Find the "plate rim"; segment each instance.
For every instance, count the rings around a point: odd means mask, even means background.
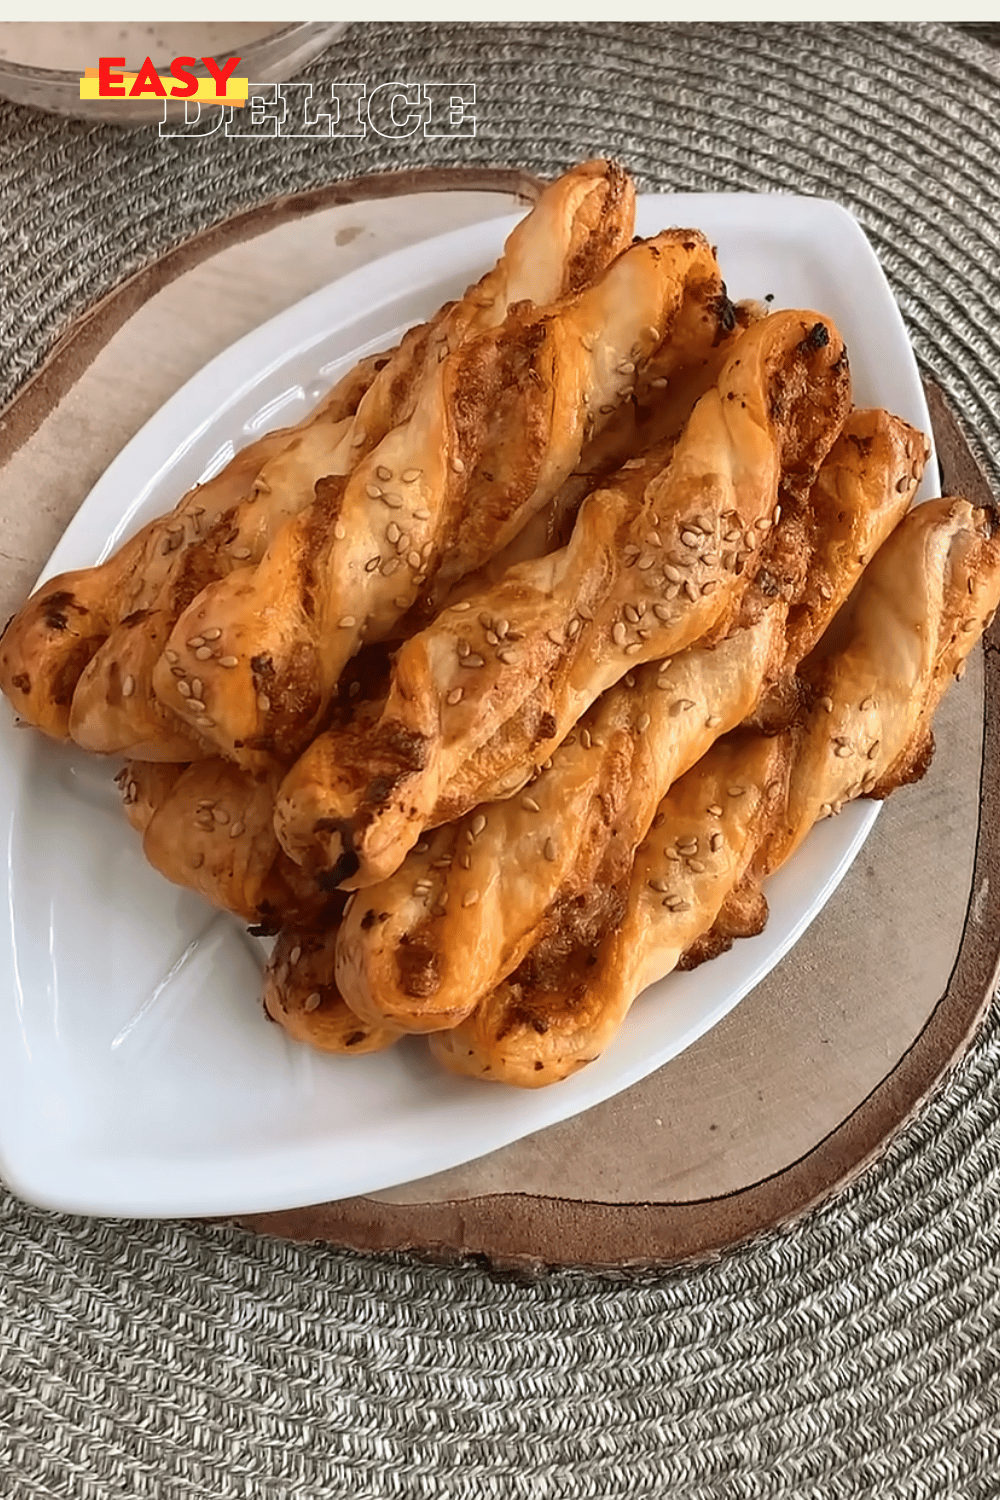
[[[351,291],[382,272],[390,271],[430,252],[455,247],[456,251],[490,240],[495,248],[520,214],[493,217],[392,251],[305,297],[220,352],[166,401],[112,462],[83,503],[48,560],[40,579],[73,565],[79,566],[81,559],[73,555],[79,539],[93,524],[95,507],[90,506],[94,496],[112,490],[133,459],[149,427],[162,419],[165,430],[195,395],[235,367],[247,346],[255,346],[269,330],[272,334],[303,308],[324,306],[331,296],[348,301]],[[23,1196],[44,1206],[71,1211],[122,1214],[141,1213],[157,1217],[188,1213],[212,1215],[222,1213],[268,1211],[247,1202],[247,1193],[242,1193],[243,1208],[234,1208],[231,1203],[220,1203],[213,1208],[204,1202],[166,1203],[159,1206],[140,1202],[134,1193],[116,1201],[99,1202],[86,1192],[78,1195],[48,1191],[45,1184],[18,1170],[18,1162],[11,1158],[3,1114],[0,1110],[0,1166],[6,1181]],[[864,231],[854,215],[833,200],[800,194],[773,194],[733,193],[689,194],[641,194],[638,202],[662,208],[665,203],[690,204],[762,208],[762,204],[779,202],[784,210],[792,203],[805,206],[805,212],[814,216],[834,215],[867,253],[876,272],[886,304],[895,314],[916,375],[916,362],[899,308]],[[491,1152],[516,1138],[576,1113],[626,1088],[654,1068],[648,1068],[578,1107],[554,1114],[552,1119],[525,1127],[492,1142],[489,1146],[454,1158],[449,1165]],[[875,818],[872,814],[820,901],[803,926],[816,915],[848,868]],[[396,1174],[365,1190],[372,1191],[446,1168],[437,1163],[416,1173]],[[694,1029],[684,1045],[688,1045],[710,1028],[743,997],[743,990],[699,1029]],[[294,1201],[278,1201],[273,1191],[267,1194],[271,1210],[283,1210],[302,1204],[301,1188],[294,1194]],[[224,405],[232,405],[243,389],[252,389],[265,383],[265,375],[260,374],[230,392]],[[772,968],[799,934],[797,930],[766,967]],[[356,1195],[358,1189],[349,1187],[341,1196]],[[0,1003],[7,1012],[5,997],[0,996]],[[471,274],[476,274],[482,262],[478,262]],[[321,343],[322,334],[314,342]]]

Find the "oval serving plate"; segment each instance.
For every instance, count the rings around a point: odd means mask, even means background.
[[[4,719],[0,802],[8,859],[8,914],[0,957],[0,1174],[22,1196],[47,1207],[85,1213],[160,1216],[267,1212],[366,1193],[450,1168],[584,1110],[651,1073],[711,1028],[780,960],[836,888],[876,818],[875,804],[853,804],[818,828],[768,887],[771,919],[764,933],[701,968],[654,985],[636,1004],[614,1045],[589,1068],[551,1089],[526,1093],[453,1077],[436,1067],[419,1038],[372,1057],[326,1057],[293,1043],[265,1019],[259,1002],[264,949],[238,922],[170,884],[145,864],[138,839],[121,817],[111,764],[16,730]],[[42,576],[96,562],[265,429],[298,420],[360,355],[385,346],[480,275],[495,258],[515,217],[462,229],[378,260],[298,303],[212,361],[163,407],[112,463],[69,527]],[[773,297],[775,306],[812,307],[833,317],[848,341],[857,404],[882,404],[929,433],[930,425],[914,357],[888,285],[858,223],[839,206],[819,199],[737,194],[641,197],[637,231],[647,235],[669,224],[696,225],[715,242],[732,297]]]

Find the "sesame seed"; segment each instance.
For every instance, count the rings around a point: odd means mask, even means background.
[[[631,374],[635,372],[635,362],[628,360],[621,362],[617,367],[618,373],[627,374]]]
[[[641,617],[637,608],[631,604],[624,605],[624,612],[628,621],[637,625]]]
[[[690,530],[686,530],[681,532],[681,540],[684,545],[692,549],[700,548],[703,539],[700,534]]]
[[[483,814],[477,814],[471,825],[471,829],[474,837],[478,837],[485,829],[487,825],[487,817]]]
[[[463,908],[467,908],[477,903],[479,899],[479,893],[475,890],[470,890],[465,893],[462,899],[462,904]]]
[[[621,647],[625,643],[627,636],[627,632],[625,624],[619,621],[614,626],[612,630],[612,637],[615,644]]]
[[[827,817],[831,815],[833,810],[831,804],[827,802],[821,804],[819,809],[821,817]]]
[[[471,855],[466,852],[461,855],[460,860],[460,864],[463,869],[468,870],[471,868]]]
[[[369,497],[377,499],[382,497],[383,492],[380,486],[370,483],[365,486],[365,492]]]
[[[671,912],[678,913],[690,910],[691,903],[682,899],[672,898],[668,898],[662,903],[670,908]]]
[[[356,617],[349,614],[340,618],[338,624],[340,628],[350,628],[356,625]]]
[[[507,649],[498,651],[497,656],[499,661],[505,664],[513,664],[516,660],[516,654],[513,650]]]
[[[250,559],[251,553],[251,549],[242,545],[241,547],[232,549],[232,556],[237,559],[242,560]]]
[[[649,727],[652,719],[648,713],[643,713],[639,718],[637,722],[637,732],[644,733]]]
[[[835,746],[834,753],[837,758],[845,758],[852,753],[851,746],[844,744],[839,744]]]
[[[204,644],[204,637],[197,635],[189,639],[187,643],[188,649],[194,650],[200,647]]]
[[[723,811],[722,807],[718,804],[711,804],[706,809],[709,814],[713,816],[721,816]]]
[[[419,468],[409,468],[402,473],[401,478],[404,483],[412,483],[421,477],[423,471]]]
[[[451,457],[450,464],[453,471],[457,474],[461,474],[465,472],[465,466],[464,462],[458,455]]]
[[[215,807],[212,814],[214,822],[222,826],[228,825],[230,821],[230,816],[226,809]]]
[[[461,601],[450,607],[453,612],[465,612],[472,608],[471,602],[467,600]]]
[[[717,832],[712,834],[710,840],[710,848],[712,852],[717,852],[721,847],[723,843],[723,835]]]
[[[637,566],[640,571],[648,571],[653,567],[656,560],[651,554],[645,554],[639,558]]]
[[[219,658],[219,666],[229,669],[234,668],[238,665],[238,658],[232,655]]]
[[[203,639],[208,642],[216,640],[220,638],[222,634],[221,628],[215,627],[203,631]]]
[[[178,691],[182,697],[189,698],[191,695],[191,688],[186,680],[178,681]]]
[[[407,555],[407,561],[410,567],[416,569],[420,567],[421,559],[419,552],[415,550],[411,550]]]
[[[867,753],[867,757],[870,761],[875,759],[880,746],[880,741],[876,740],[869,749]]]
[[[449,706],[454,706],[461,701],[464,695],[464,690],[460,687],[455,687],[447,695],[446,701]]]
[[[876,701],[872,696],[868,696],[860,703],[860,708],[865,711],[866,711],[876,708]]]
[[[257,706],[259,710],[266,713],[271,709],[271,699],[265,694],[259,694],[257,698]]]
[[[244,823],[237,821],[232,826],[230,830],[229,836],[232,840],[243,835],[244,831]]]
[[[643,650],[641,642],[635,642],[626,646],[624,653],[627,656],[635,656]],[[645,636],[649,632],[640,632]]]
[[[204,713],[205,709],[205,703],[199,699],[192,697],[187,701],[187,708],[197,714]]]
[[[179,656],[176,650],[168,648],[164,653],[168,663],[175,664],[179,661]]]
[[[692,837],[682,841],[678,839],[676,847],[682,855],[693,855],[698,852],[699,842],[697,837]]]
[[[546,638],[552,643],[557,646],[561,646],[564,642],[564,638],[561,633],[553,629],[546,630]]]
[[[541,810],[538,802],[533,798],[529,796],[524,796],[521,800],[521,805],[527,810],[533,812],[538,812]]]
[[[134,676],[128,675],[124,680],[122,687],[122,697],[125,698],[131,697],[134,693],[136,684]]]
[[[662,389],[666,388],[668,384],[667,378],[661,377],[656,377],[649,382],[653,388]]]
[[[713,728],[718,726],[722,721],[722,716],[717,714],[711,714],[706,719],[706,727]]]
[[[670,892],[670,884],[664,877],[657,877],[649,880],[648,884],[651,889],[660,894],[664,894]]]
[[[553,863],[556,859],[556,847],[553,839],[551,837],[546,839],[543,849],[544,858],[548,861]]]
[[[737,784],[738,785],[730,785],[727,789],[728,795],[733,798],[738,798],[745,794],[746,789],[745,786]]]
[[[684,592],[691,602],[695,602],[699,596],[698,588],[690,579],[686,579],[684,585]]]
[[[701,594],[704,596],[708,596],[717,589],[718,585],[717,580],[707,580],[701,587]]]
[[[693,860],[688,860],[688,867],[693,873],[700,874],[705,872],[705,865],[701,861]]]
[[[462,667],[475,668],[480,668],[486,665],[483,657],[477,654],[472,654],[465,657],[461,662]]]
[[[818,701],[818,706],[824,709],[828,714],[833,712],[833,700],[828,696],[823,696]]]
[[[398,557],[391,557],[384,562],[381,569],[382,576],[387,577],[392,576],[402,564]]]
[[[462,638],[457,641],[456,646],[457,655],[461,658],[465,658],[471,654],[471,645],[466,639]]]
[[[194,697],[201,698],[203,691],[203,685],[202,680],[198,678],[193,678],[191,685],[192,693]]]
[[[303,1001],[302,1008],[305,1013],[312,1013],[321,1005],[321,996],[320,992],[314,991]]]
[[[403,507],[403,502],[401,497],[394,493],[385,492],[380,497],[384,504],[391,509],[399,509]]]
[[[568,623],[566,630],[567,637],[571,640],[575,638],[579,633],[581,628],[581,623],[580,619],[574,616]]]
[[[395,521],[391,521],[386,529],[386,537],[389,542],[393,544],[399,541],[401,534],[401,529]]]
[[[388,481],[392,479],[392,471],[384,465],[379,465],[376,469],[376,474],[377,478],[383,481]]]
[[[211,658],[213,654],[212,649],[208,646],[201,646],[194,653],[197,660],[201,661],[205,661]]]
[[[580,740],[583,748],[589,750],[592,746],[592,739],[591,732],[585,727],[580,730]]]
[[[380,554],[371,557],[366,561],[365,568],[366,573],[372,573],[377,569],[382,559]]]
[[[215,727],[215,721],[211,718],[207,716],[202,716],[197,718],[196,723],[201,727]]]
[[[288,963],[293,966],[299,962],[302,952],[301,946],[297,945],[290,951]]]

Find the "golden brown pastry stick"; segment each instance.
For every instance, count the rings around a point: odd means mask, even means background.
[[[279,532],[258,569],[239,572],[205,590],[177,623],[169,647],[179,660],[162,659],[154,674],[154,692],[169,708],[185,716],[225,753],[251,767],[269,758],[290,756],[312,738],[345,663],[363,640],[387,636],[433,573],[447,586],[501,546],[555,493],[578,462],[584,440],[634,385],[635,364],[653,349],[671,323],[680,358],[679,326],[701,342],[718,318],[718,270],[705,239],[684,230],[631,246],[592,288],[543,310],[520,304],[499,328],[448,354],[425,387],[411,420],[395,428],[346,480],[330,479],[317,486],[317,501]],[[172,664],[206,683],[201,709],[187,709]]]
[[[411,416],[419,392],[442,355],[502,321],[510,304],[528,299],[542,304],[579,290],[629,243],[634,217],[634,192],[623,170],[605,162],[590,162],[572,170],[545,189],[532,211],[512,230],[498,264],[460,299],[405,335],[397,349],[364,364],[370,378],[355,384],[362,404],[331,421],[329,399],[267,456],[243,501],[198,532],[177,525],[170,539],[174,547],[165,568],[141,579],[130,612],[144,611],[140,627],[120,625],[94,655],[75,688],[70,719],[70,735],[86,748],[144,758],[194,758],[204,753],[196,727],[178,736],[175,716],[165,712],[151,691],[151,675],[180,613],[210,583],[259,561],[281,527],[312,502],[319,477],[348,473],[391,428]],[[131,691],[123,695],[122,684],[131,681]]]
[[[333,951],[339,925],[335,921],[322,931],[279,936],[265,973],[264,986],[264,1006],[271,1018],[280,1023],[292,1038],[326,1052],[357,1055],[383,1050],[395,1042],[402,1033],[386,1023],[371,1024],[361,1021],[341,998],[333,978]]]
[[[453,1070],[533,1087],[558,1080],[590,1061],[610,1042],[638,992],[670,971],[703,933],[710,931],[730,895],[756,873],[771,873],[793,853],[814,823],[858,795],[880,796],[923,773],[930,757],[930,719],[949,678],[956,673],[1000,601],[1000,547],[990,518],[959,499],[922,504],[901,522],[864,573],[831,644],[805,670],[817,699],[804,723],[773,738],[735,737],[714,747],[670,792],[661,805],[663,820],[637,856],[624,913],[616,929],[605,936],[565,932],[561,952],[536,952],[460,1026],[433,1039],[434,1053]]]
[[[850,402],[846,355],[837,332],[814,313],[775,313],[737,340],[715,387],[699,401],[666,466],[656,451],[620,473],[611,487],[592,493],[582,505],[569,546],[546,558],[514,568],[494,589],[443,614],[432,627],[405,643],[395,659],[393,684],[380,724],[367,741],[346,744],[333,732],[319,736],[284,780],[275,819],[282,845],[295,860],[348,886],[363,887],[393,872],[433,817],[456,817],[481,801],[484,787],[502,784],[509,795],[544,760],[593,701],[631,667],[672,654],[710,633],[725,635],[759,561],[759,542],[772,524],[780,481],[790,488],[810,483],[843,423]]]
[[[602,697],[529,786],[526,796],[488,804],[432,835],[422,856],[411,853],[394,876],[367,889],[345,921],[338,947],[338,980],[349,1005],[366,1018],[385,1017],[412,1031],[452,1025],[515,967],[568,903],[578,904],[596,886],[620,885],[664,793],[717,739],[741,721],[744,711],[790,661],[784,620],[806,598],[812,632],[828,623],[863,569],[860,547],[836,544],[848,534],[874,552],[908,507],[922,473],[922,461],[909,465],[908,451],[926,452],[922,435],[885,413],[852,413],[818,478],[789,545],[783,516],[764,542],[758,600],[744,598],[744,612],[758,624],[733,632],[716,647],[692,646],[665,665],[644,666]],[[364,923],[369,910],[390,914],[387,921]],[[875,431],[884,441],[852,441]],[[815,503],[815,525],[806,515]]]
[[[503,550],[491,557],[483,567],[459,580],[439,602],[442,610],[468,598],[473,598],[500,581],[512,566],[544,556],[567,543],[582,500],[629,461],[657,446],[678,439],[699,398],[715,385],[732,346],[742,332],[769,314],[765,305],[746,300],[732,305],[731,327],[725,312],[712,349],[694,362],[677,368],[670,344],[655,352],[640,372],[633,398],[616,409],[606,426],[584,448],[578,469],[568,478],[549,505],[543,508]],[[399,623],[398,632],[401,639],[428,624],[423,601]]]
[[[344,898],[321,891],[280,851],[272,824],[276,778],[253,780],[230,763],[216,759],[194,763],[188,767],[129,761],[118,777],[128,821],[143,835],[143,851],[150,863],[171,881],[191,889],[216,906],[272,932],[286,922],[305,927],[320,924],[339,912]]]
[[[564,909],[589,906],[591,921],[599,916],[592,893],[627,883],[632,856],[668,786],[741,717],[741,711],[790,660],[781,624],[806,599],[813,633],[831,618],[862,570],[861,545],[837,545],[847,535],[873,552],[905,511],[922,474],[923,436],[885,413],[851,413],[811,492],[809,506],[771,528],[763,545],[761,570],[741,609],[756,626],[734,632],[716,648],[692,646],[665,668],[646,666],[605,694],[532,782],[526,796],[484,806],[424,840],[391,878],[367,889],[344,924],[337,949],[341,990],[357,1013],[421,1031],[454,1025],[563,920]],[[910,467],[910,450],[921,458]]]
[[[385,1022],[412,1033],[454,1027],[531,949],[552,908],[582,901],[608,855],[608,845],[630,852],[643,837],[665,788],[691,766],[719,735],[738,724],[756,701],[763,681],[783,660],[786,605],[774,600],[755,625],[735,632],[713,649],[692,646],[667,663],[646,665],[602,697],[519,796],[487,804],[424,839],[391,877],[356,894],[342,926],[336,953],[338,987],[353,1011],[368,1023]]]

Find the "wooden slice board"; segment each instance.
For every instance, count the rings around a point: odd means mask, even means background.
[[[845,1185],[872,1160],[965,1051],[992,995],[1000,949],[1000,813],[996,767],[1000,761],[1000,634],[995,626],[961,682],[952,687],[936,719],[937,753],[925,781],[892,797],[846,880],[803,938],[766,981],[697,1045],[634,1088],[587,1113],[455,1170],[392,1191],[286,1213],[243,1217],[239,1222],[258,1231],[367,1249],[404,1249],[436,1257],[481,1256],[493,1265],[530,1270],[557,1265],[615,1268],[671,1264],[710,1255],[787,1220]],[[5,414],[6,453],[22,445],[0,474],[0,607],[16,608],[89,486],[133,432],[196,369],[253,324],[366,258],[459,224],[506,211],[538,187],[522,174],[411,174],[332,186],[327,194],[277,201],[188,243],[104,300],[67,333],[47,366]],[[938,392],[928,391],[947,488],[983,504],[989,494]]]

